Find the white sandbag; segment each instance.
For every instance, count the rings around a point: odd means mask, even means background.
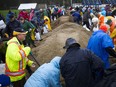
[[[43,28],[43,34],[48,33],[47,27],[45,25]]]
[[[3,63],[4,64],[0,64],[0,74],[5,74],[5,64]]]
[[[90,18],[88,20],[89,22],[90,27],[92,23]]]
[[[54,22],[56,19],[56,17],[54,17]]]
[[[85,24],[83,27],[83,28],[88,31],[90,31],[86,26]]]
[[[45,25],[47,29],[48,29],[48,25]]]
[[[3,20],[0,20],[0,29],[4,29],[6,26],[6,25]]]
[[[99,28],[98,27],[94,27],[93,30],[93,32],[95,32],[99,30]]]
[[[36,40],[41,40],[40,33],[38,32],[34,35],[36,36]]]

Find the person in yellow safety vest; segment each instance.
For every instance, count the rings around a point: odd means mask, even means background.
[[[6,58],[6,65],[5,74],[10,77],[11,82],[13,83],[13,87],[23,87],[25,83],[26,79],[25,81],[25,75],[26,75],[25,71],[27,63],[29,66],[35,67],[34,64],[35,63],[27,58],[27,57],[29,54],[31,50],[30,47],[24,47],[24,44],[23,46],[22,41],[24,41],[26,36],[26,33],[28,32],[24,31],[25,30],[21,28],[17,28],[17,30],[16,28],[14,32],[13,30],[13,34],[15,36],[7,42],[8,47],[7,45]]]
[[[51,29],[50,20],[47,16],[44,16],[44,19],[45,23],[44,24],[48,26],[48,31],[49,31],[53,30]]]

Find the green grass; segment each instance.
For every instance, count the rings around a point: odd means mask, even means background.
[[[6,16],[9,11],[9,10],[0,10],[0,12],[4,17],[5,19],[6,17]],[[11,10],[12,12],[16,13],[16,17],[18,15],[19,11],[20,10]]]

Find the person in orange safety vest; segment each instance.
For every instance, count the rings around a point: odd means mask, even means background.
[[[14,37],[7,42],[8,47],[7,45],[6,58],[6,65],[5,74],[10,77],[11,82],[13,83],[13,87],[23,87],[26,81],[25,78],[26,72],[25,74],[26,65],[28,65],[34,67],[34,65],[33,61],[29,60],[27,57],[29,54],[31,50],[30,47],[24,47],[23,43],[21,42],[25,40],[26,34],[27,32],[23,30],[25,29],[19,28],[18,28],[14,30],[13,33]]]

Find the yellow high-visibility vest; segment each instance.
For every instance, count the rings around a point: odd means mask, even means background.
[[[30,67],[31,66],[33,62],[28,59],[27,56],[29,55],[30,51],[30,47],[25,47],[19,43],[18,39],[15,37],[14,37],[6,43],[8,44],[8,45],[6,53],[6,65],[5,74],[9,76],[11,81],[12,82],[21,80],[26,74],[25,75],[25,70],[27,63]]]

